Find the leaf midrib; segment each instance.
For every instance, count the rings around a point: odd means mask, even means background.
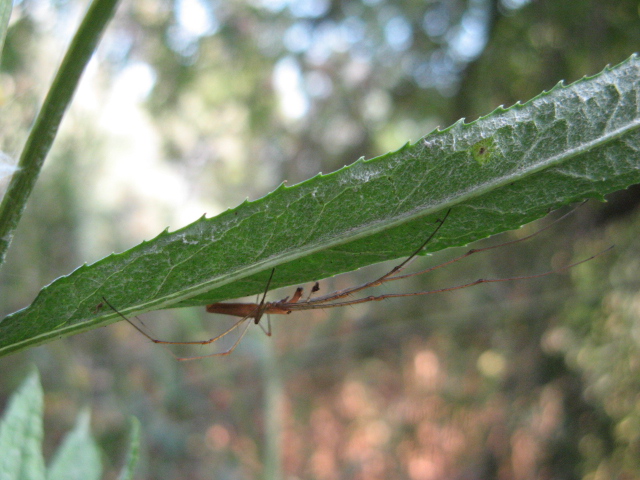
[[[640,118],[629,122],[623,127],[608,132],[591,141],[582,143],[578,146],[568,149],[557,155],[530,164],[524,168],[515,170],[492,181],[488,181],[473,187],[444,201],[440,201],[432,207],[418,207],[409,212],[387,221],[383,220],[349,231],[348,235],[337,236],[321,243],[314,244],[307,244],[303,247],[268,259],[237,270],[229,274],[219,276],[213,281],[200,283],[173,295],[165,295],[163,302],[150,302],[139,306],[146,307],[153,304],[153,309],[166,307],[174,304],[176,299],[194,296],[243,278],[247,276],[273,267],[282,264],[284,260],[293,261],[311,254],[384,231],[392,227],[403,224],[410,219],[428,215],[455,205],[469,199],[477,197],[511,183],[515,180],[520,180],[552,167],[603,145],[632,131],[640,126]],[[523,156],[525,160],[528,153]],[[533,146],[528,151],[533,151]]]

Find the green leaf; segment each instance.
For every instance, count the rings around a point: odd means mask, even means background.
[[[76,424],[73,430],[67,434],[56,453],[47,473],[47,480],[97,480],[101,478],[102,470],[99,448],[90,432],[90,413],[88,409],[79,414]]]
[[[2,52],[7,32],[13,4],[13,0],[0,0],[0,53]]]
[[[131,416],[130,425],[130,438],[127,458],[118,478],[121,480],[130,480],[132,479],[139,456],[140,438],[140,423],[137,418]]]
[[[561,206],[587,198],[597,198],[640,181],[640,121],[639,98],[640,61],[634,55],[626,62],[568,86],[562,84],[524,104],[498,110],[467,125],[461,120],[446,130],[436,131],[398,151],[366,161],[362,159],[334,173],[318,176],[293,187],[282,186],[261,200],[247,202],[212,219],[204,218],[173,233],[167,232],[124,253],[110,256],[90,266],[84,266],[44,288],[30,306],[0,321],[0,354],[6,354],[66,335],[70,335],[118,321],[119,317],[101,301],[103,297],[127,316],[161,308],[204,304],[262,292],[272,268],[277,267],[271,287],[275,288],[320,279],[377,262],[409,255],[434,229],[436,220],[452,209],[447,222],[425,250],[432,251],[463,244],[528,223]]]
[[[0,424],[0,480],[43,480],[45,476],[45,466],[41,450],[43,437],[43,394],[37,370],[33,369],[18,391],[10,398],[7,410]],[[75,427],[64,439],[62,444],[57,451],[47,473],[46,480],[96,480],[101,477],[102,471],[99,448],[90,431],[90,413],[88,409],[79,414]],[[120,480],[128,480],[132,478],[137,459],[140,440],[140,424],[133,416],[131,422],[131,437],[127,459],[120,476]]]
[[[43,425],[42,421],[43,409],[43,394],[38,374],[35,368],[24,382],[18,391],[13,394],[9,401],[8,406],[0,425],[0,479],[15,480],[43,480],[45,476],[45,467],[42,453]]]

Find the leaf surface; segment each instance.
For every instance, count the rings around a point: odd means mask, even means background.
[[[378,262],[409,255],[434,230],[436,222],[451,208],[449,219],[425,251],[457,246],[524,225],[563,205],[588,198],[601,198],[606,194],[640,182],[640,119],[639,98],[640,62],[635,55],[622,64],[567,86],[560,84],[523,105],[497,110],[471,123],[461,121],[442,131],[436,130],[414,144],[408,144],[397,151],[369,160],[360,160],[336,172],[315,177],[292,187],[282,186],[258,201],[247,202],[212,219],[201,219],[175,232],[166,232],[121,254],[111,255],[90,266],[84,266],[44,288],[30,306],[0,321],[0,355],[117,321],[119,317],[101,301],[104,296],[126,316],[162,308],[201,305],[262,292],[272,269],[277,268],[271,288],[313,281]]]
[[[102,473],[102,467],[99,448],[90,430],[90,413],[88,409],[79,414],[76,424],[73,430],[68,433],[56,453],[47,473],[47,480],[100,480]]]
[[[10,398],[7,409],[0,423],[0,479],[25,480],[44,480],[45,476],[44,460],[42,455],[43,425],[43,394],[38,374],[35,368],[21,386]]]

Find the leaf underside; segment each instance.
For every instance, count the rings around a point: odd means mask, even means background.
[[[30,306],[0,321],[0,355],[118,321],[117,314],[101,304],[104,296],[126,316],[157,309],[201,305],[262,292],[272,268],[277,267],[271,288],[310,282],[386,260],[407,256],[434,230],[437,221],[451,208],[450,217],[424,252],[461,245],[524,225],[563,205],[588,198],[602,198],[606,194],[640,182],[640,121],[639,96],[640,60],[634,55],[622,64],[567,86],[560,84],[526,103],[495,111],[471,123],[458,122],[443,131],[436,130],[414,144],[408,144],[397,151],[369,160],[360,160],[336,172],[315,177],[292,187],[282,185],[270,194],[209,219],[205,217],[175,232],[166,232],[123,253],[111,255],[89,266],[85,265],[45,287]]]

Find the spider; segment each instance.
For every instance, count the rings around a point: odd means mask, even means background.
[[[292,296],[273,302],[265,301],[275,272],[275,267],[271,273],[259,302],[255,303],[224,302],[214,303],[206,306],[206,312],[234,316],[239,318],[235,323],[222,333],[208,340],[196,341],[170,341],[155,339],[141,328],[121,313],[103,296],[103,301],[139,332],[154,343],[165,345],[211,345],[245,324],[243,329],[231,347],[224,351],[193,357],[179,357],[172,353],[178,361],[186,361],[232,354],[243,338],[252,322],[262,328],[266,335],[271,336],[271,328],[270,315],[289,314],[296,311],[342,307],[393,298],[427,295],[458,290],[481,284],[533,279],[565,271],[595,258],[610,250],[612,246],[583,260],[541,273],[507,278],[481,278],[471,282],[433,290],[405,293],[392,293],[366,296],[362,298],[352,299],[352,295],[383,284],[425,274],[454,263],[475,254],[525,241],[547,230],[573,212],[569,212],[538,231],[521,238],[491,246],[471,249],[465,253],[443,263],[410,273],[402,273],[405,269],[437,234],[449,215],[450,209],[442,219],[437,220],[438,225],[426,239],[410,256],[383,275],[373,280],[360,285],[332,292],[322,296],[311,298],[320,289],[318,282],[314,284],[308,296],[303,300],[304,288],[298,287]],[[267,314],[267,329],[260,322]]]

